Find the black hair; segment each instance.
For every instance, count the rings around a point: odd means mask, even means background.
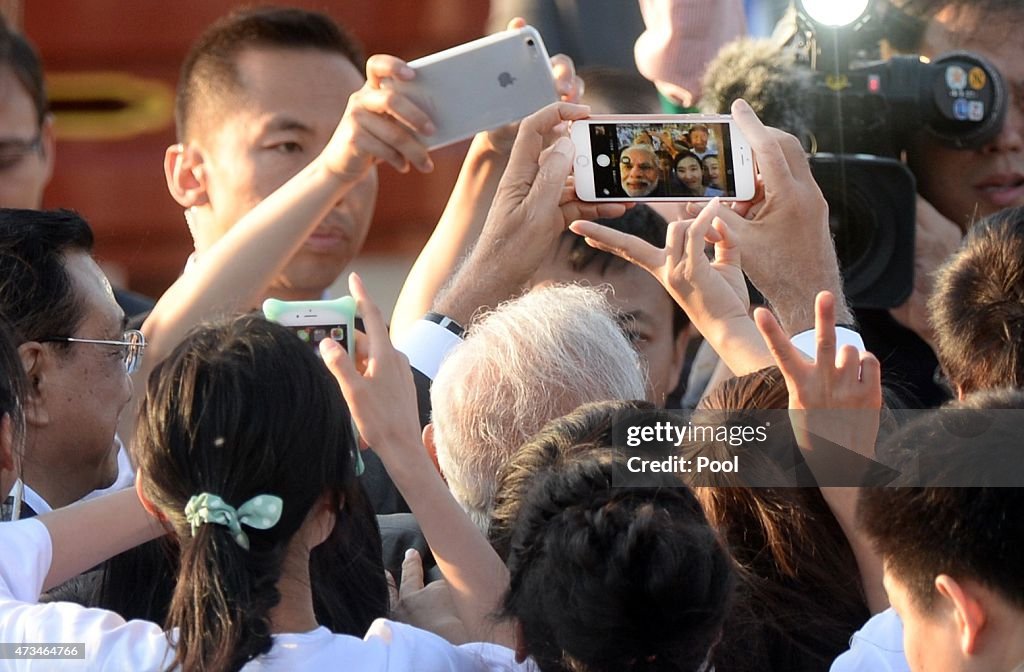
[[[29,41],[22,34],[10,29],[0,14],[0,67],[9,67],[32,101],[37,114],[37,123],[41,125],[49,109],[48,100],[41,62],[37,52]]]
[[[703,159],[692,151],[688,150],[682,150],[674,157],[673,167],[674,171],[678,170],[680,163],[684,160],[690,158],[695,160],[701,172],[701,183],[706,184],[708,177],[705,168]],[[677,181],[681,188],[686,189],[685,185],[680,180],[679,182],[677,177]],[[696,195],[703,195],[701,194],[693,194]]]
[[[653,114],[661,110],[657,90],[651,82],[633,71],[613,67],[599,66],[588,66],[579,69],[578,74],[586,84],[580,103],[591,106],[593,114]]]
[[[193,118],[201,115],[198,106],[217,104],[225,106],[225,99],[234,94],[239,86],[237,66],[237,56],[246,49],[284,49],[295,50],[310,49],[339,54],[349,60],[359,72],[363,72],[365,60],[362,50],[355,38],[325,14],[297,8],[266,7],[235,11],[210,25],[194,44],[187,55],[180,72],[175,111],[178,141],[188,140],[193,131]]]
[[[679,164],[683,159],[690,158],[696,159],[703,171],[703,161],[700,156],[689,150],[683,150],[676,155],[674,159],[674,167],[677,168]]]
[[[613,444],[612,430],[616,413],[635,411],[654,411],[656,406],[646,401],[602,401],[584,404],[570,413],[549,422],[517,450],[510,460],[501,468],[496,481],[495,500],[488,527],[488,537],[494,549],[504,561],[508,558],[512,535],[525,494],[542,473],[559,470],[583,454],[599,454]]]
[[[636,236],[657,247],[664,247],[668,224],[664,217],[645,204],[638,204],[620,217],[594,220],[598,223],[628,234]],[[566,230],[562,235],[559,242],[559,251],[563,245],[568,245],[568,261],[573,271],[578,272],[593,268],[603,276],[610,271],[630,267],[630,263],[615,255],[592,247],[586,244],[584,238]],[[673,311],[673,334],[677,336],[690,324],[689,317],[674,300],[669,297]]]
[[[69,210],[42,211],[22,209],[0,208],[0,312],[11,324],[16,344],[72,332],[84,318],[84,308],[65,265],[68,252],[92,253],[93,235],[88,224],[77,214]]]
[[[929,303],[931,321],[935,329],[936,345],[940,362],[951,383],[967,392],[985,388],[1024,386],[1024,206],[1002,210],[976,223],[969,229],[960,249],[936,273],[935,290]]]
[[[28,390],[28,385],[23,366],[19,357],[12,330],[4,317],[0,314],[0,419],[7,415],[11,418],[15,451],[20,450],[20,445],[24,438],[25,422],[23,406]],[[0,492],[0,497],[6,497],[6,493]]]
[[[734,582],[732,565],[692,492],[669,474],[653,475],[648,487],[613,487],[613,471],[625,466],[625,457],[610,454],[600,459],[587,455],[541,476],[524,497],[511,542],[508,564],[511,578],[502,613],[520,623],[525,648],[543,672],[597,672],[607,670],[651,670],[696,671],[701,669],[721,632]]]
[[[175,664],[190,670],[236,670],[272,647],[269,613],[281,598],[276,587],[288,545],[314,506],[327,506],[337,511],[338,529],[348,518],[365,514],[366,505],[357,488],[351,452],[356,448],[349,413],[333,378],[311,350],[284,327],[251,315],[196,329],[154,371],[149,380],[133,448],[145,494],[165,516],[180,545],[180,568],[166,626],[178,629]],[[234,507],[260,494],[275,495],[283,500],[281,520],[268,530],[245,529],[250,541],[249,551],[238,545],[226,526],[202,524],[192,536],[183,512],[191,497],[205,492],[215,494]],[[358,526],[342,533],[362,534],[365,530]]]
[[[958,580],[971,579],[989,587],[1018,609],[1024,609],[1024,566],[1019,559],[1024,555],[1024,489],[1017,487],[889,487],[861,490],[858,511],[859,522],[884,559],[886,570],[908,589],[912,602],[921,610],[928,613],[936,601],[935,576],[945,573]],[[943,485],[943,478],[953,475],[958,485],[970,484],[967,479],[987,486],[1012,485],[1000,482],[1006,464],[1019,464],[1020,424],[1017,411],[1024,410],[1024,390],[1007,388],[981,391],[911,422],[879,449],[897,457],[896,468],[902,473],[892,485],[902,486],[915,481]],[[937,467],[929,476],[921,476],[924,457]],[[987,431],[976,431],[980,419],[988,425]]]

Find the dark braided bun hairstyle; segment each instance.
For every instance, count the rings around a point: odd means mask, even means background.
[[[514,529],[508,562],[511,578],[503,615],[519,620],[524,646],[543,672],[587,672],[635,670],[664,670],[696,672],[705,667],[709,652],[719,638],[734,587],[732,564],[691,490],[669,475],[651,474],[650,487],[613,487],[613,472],[626,466],[624,458],[611,452],[598,456],[584,456],[542,476],[526,495]]]

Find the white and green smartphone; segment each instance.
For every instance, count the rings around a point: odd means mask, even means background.
[[[352,297],[342,297],[337,299],[317,301],[284,301],[276,299],[267,299],[262,306],[264,315],[268,320],[285,326],[292,330],[299,339],[309,344],[320,357],[319,344],[324,338],[330,338],[340,344],[350,356],[354,357],[356,302]],[[356,475],[361,475],[366,469],[357,446],[353,452],[353,457]],[[352,425],[355,438],[358,443],[358,429],[353,420]]]

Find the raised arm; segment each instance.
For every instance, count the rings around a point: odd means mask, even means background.
[[[43,589],[46,590],[62,583],[96,566],[117,554],[163,535],[165,531],[155,519],[143,507],[133,487],[101,497],[81,502],[38,516],[38,520],[46,526],[50,534],[52,546],[52,559]]]
[[[494,628],[490,617],[497,608],[509,582],[507,569],[480,531],[452,496],[435,468],[421,442],[413,381],[407,358],[392,347],[381,312],[370,300],[359,278],[353,274],[350,278],[350,289],[364,320],[368,343],[361,350],[361,361],[365,355],[365,368],[360,372],[345,352],[335,343],[321,342],[321,351],[328,366],[337,379],[362,436],[376,451],[405,499],[421,528],[437,563],[449,584],[458,614],[473,641],[494,641],[512,647],[515,641],[510,627]]]
[[[657,248],[637,237],[588,221],[576,221],[570,227],[572,231],[585,237],[588,244],[621,257],[647,270],[686,312],[694,325],[720,356],[734,374],[743,375],[772,364],[771,357],[748,313],[749,301],[740,264],[740,251],[729,228],[719,216],[724,209],[716,198],[704,208],[694,220],[671,222],[668,227],[665,248]],[[705,242],[714,243],[715,257],[712,262],[704,253]]]
[[[425,146],[414,136],[414,130],[428,134],[432,129],[428,116],[403,95],[393,91],[379,88],[383,77],[410,78],[414,73],[397,58],[378,55],[370,58],[367,64],[368,83],[350,97],[345,113],[328,145],[317,158],[248,213],[203,255],[202,262],[179,278],[163,295],[142,327],[149,343],[143,363],[134,376],[137,389],[142,389],[151,369],[170,352],[192,327],[204,320],[253,308],[259,301],[264,290],[331,208],[378,162],[388,162],[403,173],[411,165],[424,172],[433,168]],[[130,427],[122,426],[122,436],[131,437]],[[129,424],[135,414],[126,412],[123,416]]]
[[[413,323],[430,310],[439,292],[450,280],[479,237],[510,155],[520,124],[513,124],[502,128],[477,134],[471,144],[448,202],[435,228],[406,278],[391,316],[390,325],[392,337],[397,338]],[[550,59],[559,95],[564,102],[576,102],[582,91],[582,81],[576,76],[573,62],[569,57],[559,54]],[[507,26],[510,30],[524,27],[523,19],[515,19]]]
[[[744,259],[744,271],[772,307],[785,331],[791,335],[814,328],[814,297],[818,291],[829,291],[835,296],[837,317],[840,324],[853,324],[853,316],[845,302],[842,280],[828,222],[828,206],[813,177],[804,151],[795,137],[779,130],[764,126],[746,102],[738,99],[731,108],[734,118],[753,149],[760,174],[760,184],[755,201],[722,211],[721,216],[735,233],[740,247],[750,252]]]
[[[587,117],[589,107],[567,103],[555,103],[523,119],[505,170],[478,241],[451,281],[434,302],[432,309],[465,325],[480,307],[492,307],[522,291],[539,265],[550,252],[569,222],[579,218],[621,217],[626,207],[620,204],[593,204],[580,202],[567,182],[574,153],[572,141],[567,137],[566,121]]]
[[[815,301],[817,355],[813,361],[806,358],[791,342],[771,312],[760,308],[755,311],[755,320],[785,380],[789,394],[789,408],[795,436],[811,470],[820,481],[827,479],[835,467],[826,456],[819,456],[815,444],[818,437],[869,459],[874,459],[881,403],[881,374],[878,359],[847,344],[837,351],[835,328],[835,299],[829,292],[821,292]],[[855,512],[858,488],[822,485],[821,492],[844,532],[857,560],[868,605],[873,613],[884,610],[888,603],[882,584],[882,560],[856,525]]]

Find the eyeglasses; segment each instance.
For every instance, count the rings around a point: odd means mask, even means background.
[[[123,340],[102,340],[60,336],[38,339],[38,342],[58,342],[79,343],[119,347],[123,349],[123,357],[125,369],[128,374],[132,374],[139,368],[146,345],[145,338],[142,332],[136,329],[132,329],[124,332]]]
[[[28,140],[8,139],[0,139],[0,172],[15,168],[23,159],[31,154],[39,152],[42,147],[42,131],[40,130],[33,139]]]

